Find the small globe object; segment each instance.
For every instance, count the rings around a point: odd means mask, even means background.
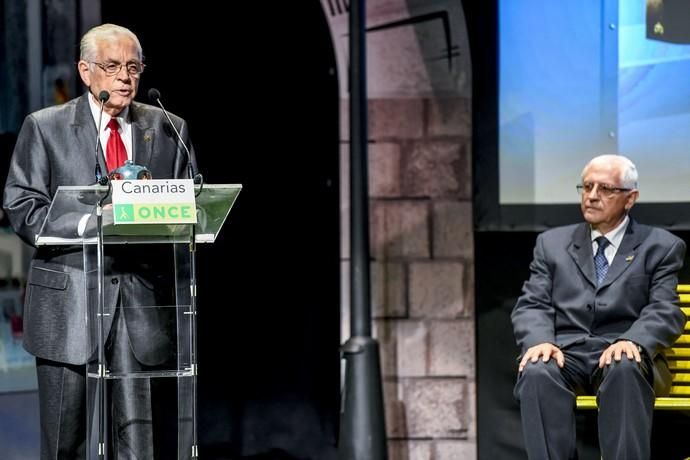
[[[146,167],[135,164],[130,160],[126,160],[124,165],[116,169],[109,174],[109,178],[112,180],[145,180],[152,179],[151,172]]]

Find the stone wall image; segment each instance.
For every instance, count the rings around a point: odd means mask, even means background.
[[[461,2],[431,1],[374,0],[367,2],[367,53],[368,79],[370,228],[372,264],[372,305],[375,335],[381,347],[389,454],[391,460],[445,460],[476,459],[474,261],[472,213],[471,112],[471,78],[469,48]],[[342,334],[344,342],[349,336],[349,165],[348,98],[343,83],[347,81],[347,11],[342,1],[322,0],[338,57],[341,88],[341,110]]]

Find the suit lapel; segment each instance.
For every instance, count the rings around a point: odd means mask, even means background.
[[[637,249],[647,236],[648,232],[643,231],[631,218],[624,236],[609,269],[605,278],[600,287],[600,289],[612,283],[622,275],[632,263],[636,255]]]
[[[75,141],[76,151],[80,152],[84,152],[86,164],[93,165],[92,174],[95,169],[95,158],[96,154],[94,148],[96,144],[97,128],[95,124],[89,103],[88,97],[91,95],[87,92],[77,100],[74,116],[71,124],[71,128]],[[98,142],[97,148],[99,152],[98,156],[98,160],[101,166],[101,170],[105,173],[107,170],[103,160],[104,156],[101,147],[100,142]]]
[[[577,226],[574,231],[572,242],[568,248],[568,252],[585,278],[594,286],[596,286],[596,278],[593,259],[592,246],[589,228],[588,224],[584,223]]]
[[[153,149],[155,129],[150,126],[150,122],[145,115],[145,113],[138,104],[133,102],[130,107],[130,118],[132,129],[132,138],[133,148],[132,159],[134,163],[146,167],[150,169],[151,158]]]

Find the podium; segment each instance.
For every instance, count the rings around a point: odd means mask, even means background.
[[[57,191],[36,241],[36,246],[54,246],[56,251],[83,251],[83,297],[87,307],[84,322],[84,337],[74,339],[84,341],[86,361],[86,447],[88,459],[144,458],[181,459],[198,458],[197,425],[197,293],[195,252],[197,243],[214,243],[242,187],[237,184],[206,184],[196,187],[197,224],[155,224],[113,225],[108,215],[109,186],[60,186]]]

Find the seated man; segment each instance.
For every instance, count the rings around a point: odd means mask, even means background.
[[[627,215],[638,197],[636,167],[628,158],[616,155],[602,155],[591,160],[583,170],[579,189],[584,223],[552,229],[538,236],[530,269],[531,274],[512,312],[514,333],[521,350],[518,378],[514,393],[520,404],[524,439],[529,459],[576,459],[575,398],[577,394],[596,393],[599,406],[599,438],[602,457],[607,460],[649,459],[654,398],[670,391],[670,373],[661,351],[673,343],[682,332],[686,318],[678,306],[677,275],[683,264],[685,243],[665,230],[639,224]]]

